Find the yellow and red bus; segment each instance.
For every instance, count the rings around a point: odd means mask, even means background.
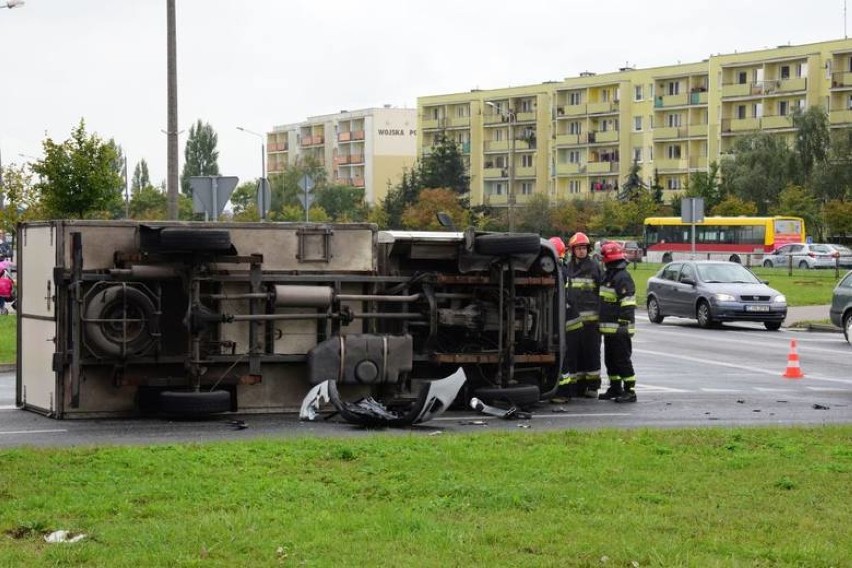
[[[770,253],[780,246],[789,243],[804,243],[806,236],[804,219],[795,216],[737,217],[711,216],[695,224],[695,252],[706,258],[721,258],[737,262],[742,262],[741,255]],[[691,224],[683,222],[680,217],[650,217],[645,219],[644,236],[648,262],[665,262],[677,256],[683,256],[692,253]]]

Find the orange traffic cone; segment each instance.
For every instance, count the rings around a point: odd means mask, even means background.
[[[788,356],[787,368],[782,375],[782,377],[790,379],[800,379],[804,377],[800,367],[798,354],[796,348],[796,339],[791,340],[790,352]]]

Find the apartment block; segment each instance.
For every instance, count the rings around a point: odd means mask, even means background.
[[[793,139],[792,109],[820,106],[827,110],[831,129],[852,128],[852,40],[845,39],[812,44],[713,56],[700,62],[643,69],[626,67],[610,73],[585,72],[562,81],[512,88],[420,97],[418,103],[417,151],[426,156],[443,134],[461,145],[471,178],[471,203],[503,207],[521,205],[533,195],[544,194],[552,201],[601,195],[616,191],[636,163],[642,179],[650,186],[656,179],[669,199],[684,188],[691,172],[708,171],[709,165],[731,151],[737,137],[756,132],[767,132]]]
[[[280,173],[287,167],[311,158],[324,166],[330,183],[364,188],[366,201],[371,204],[379,203],[386,194],[389,185],[397,185],[406,169],[413,168],[417,156],[416,145],[417,109],[403,109],[387,106],[380,108],[372,108],[311,117],[299,123],[276,126],[267,135],[267,161],[270,174]]]

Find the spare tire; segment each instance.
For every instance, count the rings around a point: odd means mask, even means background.
[[[541,239],[539,235],[528,233],[491,233],[476,236],[475,241],[475,251],[480,254],[498,256],[521,254],[538,254],[541,249]]]
[[[162,251],[175,252],[221,252],[230,251],[232,247],[229,231],[217,229],[164,228],[160,231],[159,242],[159,247]]]
[[[180,391],[169,390],[160,392],[159,403],[159,409],[163,414],[186,416],[199,416],[227,412],[231,411],[231,393],[226,390],[202,391]]]
[[[158,327],[154,303],[148,295],[138,288],[125,285],[116,285],[106,287],[96,293],[89,299],[84,312],[85,324],[85,333],[91,347],[99,354],[109,356],[134,356],[144,354],[152,347],[158,334]]]

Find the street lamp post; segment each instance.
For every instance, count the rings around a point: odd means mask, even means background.
[[[258,137],[261,141],[261,157],[262,173],[258,187],[258,192],[262,192],[265,191],[266,185],[266,152],[265,137],[259,133],[245,128],[241,126],[237,126],[237,129],[248,134]],[[265,207],[261,207],[260,216],[261,214],[261,219],[265,219],[266,215]]]
[[[509,149],[508,181],[507,204],[507,214],[508,218],[509,232],[514,232],[515,227],[514,216],[514,209],[516,201],[515,196],[515,153],[516,149],[515,128],[517,117],[515,111],[509,107],[504,111],[501,107],[492,102],[486,102],[486,104],[494,109],[500,115],[508,119],[508,134],[510,142]]]

